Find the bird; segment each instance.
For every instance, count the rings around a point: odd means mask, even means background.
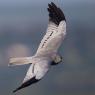
[[[56,65],[60,63],[61,63],[63,58],[62,57],[58,52],[59,48],[61,45],[65,37],[66,33],[66,20],[65,16],[63,12],[55,3],[51,2],[47,4],[49,5],[48,6],[47,10],[49,14],[48,15],[49,17],[48,24],[47,28],[46,33],[40,43],[38,48],[36,52],[33,56],[27,57],[20,57],[10,58],[9,61],[9,66],[14,66],[19,65],[30,64],[30,66],[22,83],[19,87],[14,90],[13,89],[13,93],[23,88],[30,86],[32,84],[36,83],[42,79],[50,69],[51,66]]]

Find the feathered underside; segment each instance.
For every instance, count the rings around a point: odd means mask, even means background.
[[[39,46],[36,54],[39,55],[44,55],[53,54],[55,51],[57,54],[57,51],[61,44],[66,34],[66,21],[63,11],[52,2],[49,4],[48,3],[48,8],[47,9],[49,13],[49,21],[46,33],[45,35],[41,41],[40,45]]]
[[[52,1],[51,4],[48,4],[48,8],[47,9],[49,13],[49,20],[53,22],[58,25],[59,25],[59,23],[63,20],[67,21],[66,20],[64,14],[61,9],[56,6]]]

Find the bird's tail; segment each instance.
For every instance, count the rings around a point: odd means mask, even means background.
[[[19,65],[29,64],[32,63],[32,57],[22,57],[18,58],[10,58],[8,66],[12,66]]]

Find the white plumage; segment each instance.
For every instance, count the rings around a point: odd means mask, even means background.
[[[10,62],[9,66],[22,65],[27,64],[31,64],[23,81],[22,85],[12,92],[16,92],[16,91],[28,86],[31,84],[35,83],[42,79],[42,77],[46,74],[49,69],[51,65],[55,65],[61,62],[62,59],[61,58],[59,54],[58,53],[58,49],[63,41],[64,38],[66,34],[66,20],[64,15],[61,9],[56,6],[52,1],[51,4],[48,4],[49,8],[48,6],[49,18],[49,22],[48,27],[46,33],[41,42],[39,46],[37,51],[34,56],[30,57],[15,58],[11,58],[10,61]]]
[[[50,22],[49,23],[48,28],[46,34],[42,40],[37,51],[38,56],[39,54],[46,55],[50,53],[53,54],[53,53],[57,53],[57,51],[63,40],[66,34],[66,22],[65,21],[61,21],[59,25],[60,26],[56,26],[54,23]]]

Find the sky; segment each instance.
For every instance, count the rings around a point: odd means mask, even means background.
[[[0,95],[13,95],[12,91],[20,85],[29,67],[29,65],[20,66],[12,67],[8,67],[9,59],[11,57],[15,57],[32,56],[36,51],[40,42],[40,41],[45,33],[47,26],[48,22],[48,18],[47,5],[52,1],[54,1],[63,10],[66,17],[67,25],[67,34],[65,40],[64,40],[62,45],[60,48],[59,52],[63,57],[63,62],[57,66],[52,67],[49,73],[38,83],[22,90],[16,93],[16,95],[32,95],[30,94],[37,95],[89,95],[95,95],[95,42],[95,36],[94,38],[95,32],[95,11],[94,13],[95,5],[95,0],[38,0],[0,0]]]

